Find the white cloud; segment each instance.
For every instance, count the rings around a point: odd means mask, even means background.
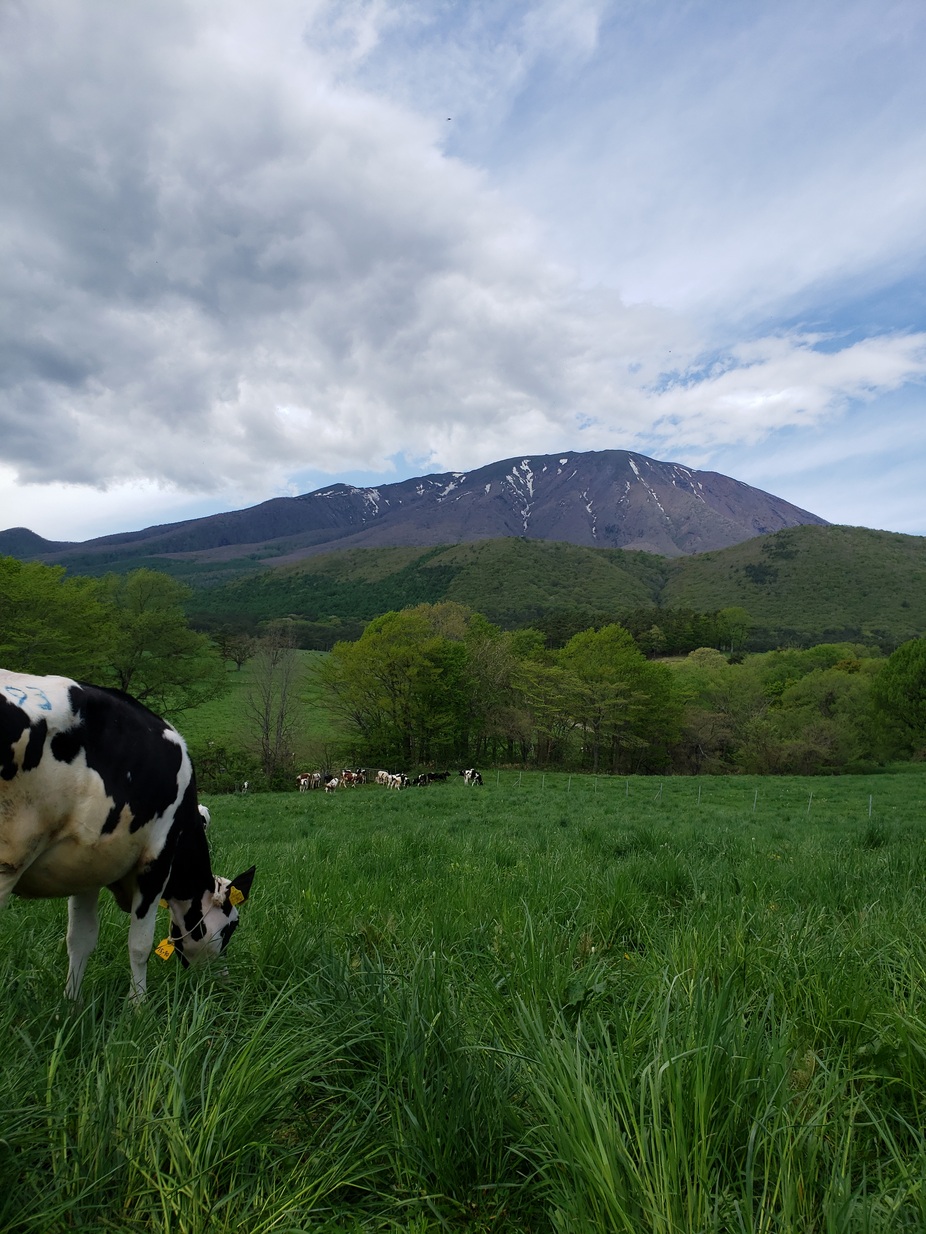
[[[1,327],[0,408],[6,500],[0,500],[0,525],[28,524],[55,539],[97,534],[107,508],[115,530],[291,492],[294,478],[376,471],[388,479],[397,455],[424,469],[467,468],[516,453],[624,446],[704,462],[729,445],[748,447],[788,428],[820,425],[924,377],[924,322],[846,342],[770,318],[770,304],[814,315],[813,289],[847,280],[882,282],[921,249],[923,135],[902,113],[920,96],[906,76],[861,125],[861,104],[847,105],[850,54],[863,55],[871,77],[918,25],[909,5],[889,4],[870,48],[865,4],[827,8],[828,23],[789,5],[712,23],[705,6],[668,7],[626,8],[597,0],[461,6],[275,1],[269,5],[171,0],[154,9],[42,0],[3,12],[0,101],[12,150],[0,216],[8,310]],[[801,129],[801,107],[821,125],[819,134]]]

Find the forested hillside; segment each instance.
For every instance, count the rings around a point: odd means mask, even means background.
[[[926,618],[926,538],[845,526],[805,527],[787,529],[722,551],[672,561],[659,601],[666,606],[685,606],[705,611],[740,604],[760,623],[774,630],[830,638],[848,636],[901,641],[924,633]]]
[[[361,549],[318,556],[294,566],[267,568],[224,583],[196,587],[189,609],[198,625],[249,625],[288,616],[317,627],[305,645],[327,647],[338,637],[355,637],[365,622],[386,611],[447,599],[467,604],[507,629],[531,625],[566,637],[592,623],[630,619],[636,632],[655,627],[682,651],[689,647],[672,641],[673,631],[687,623],[696,647],[702,642],[693,626],[698,616],[737,606],[751,617],[749,645],[755,649],[846,638],[876,643],[886,650],[926,631],[926,538],[858,528],[806,526],[792,528],[719,551],[670,560],[649,554],[516,539],[486,541],[422,550],[418,548]]]
[[[589,549],[566,544],[503,539],[420,550],[416,548],[360,549],[317,557],[297,566],[280,567],[196,592],[192,605],[197,613],[224,617],[245,615],[261,620],[299,615],[315,622],[329,617],[365,621],[386,611],[444,599],[458,600],[508,626],[523,625],[553,609],[580,610],[588,615],[654,604],[665,581],[667,560],[644,553]]]
[[[408,606],[389,590],[400,572],[363,555],[352,562],[378,603],[392,602],[392,610],[365,622],[354,637],[335,638],[327,656],[300,655],[296,648],[309,623],[303,619],[265,620],[253,633],[217,626],[212,637],[190,630],[182,608],[187,588],[147,569],[101,579],[69,578],[61,568],[0,558],[0,640],[5,668],[28,673],[54,672],[119,687],[171,718],[207,707],[190,725],[201,782],[224,792],[247,781],[255,787],[290,786],[298,757],[326,766],[391,766],[403,769],[507,764],[618,773],[836,772],[926,753],[926,637],[906,641],[888,657],[873,644],[847,639],[750,655],[746,644],[754,621],[744,608],[731,604],[711,613],[647,606],[629,609],[625,620],[583,619],[575,610],[552,610],[534,626],[506,631],[469,606],[449,599]],[[498,577],[527,588],[538,565],[517,541],[487,546]],[[634,555],[619,581],[627,600],[645,599],[658,576],[652,559]],[[457,548],[438,566],[445,587],[459,581],[474,563]],[[567,548],[557,546],[564,559],[557,577],[575,587]],[[586,562],[593,584],[597,568],[620,569],[605,556]],[[419,583],[428,569],[418,560],[406,563]]]

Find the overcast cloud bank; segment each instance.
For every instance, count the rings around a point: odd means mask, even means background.
[[[0,30],[7,52],[0,70],[8,175],[0,213],[6,287],[0,372],[0,526],[27,525],[49,537],[73,539],[237,506],[347,478],[363,483],[431,470],[465,469],[517,454],[624,447],[737,476],[833,520],[926,533],[921,481],[904,470],[924,453],[922,380],[926,374],[926,315],[916,279],[924,267],[924,16],[920,4],[701,4],[547,3],[435,5],[168,1],[154,8],[39,0],[2,9]]]

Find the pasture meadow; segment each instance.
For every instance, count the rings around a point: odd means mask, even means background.
[[[926,1226],[926,950],[926,775],[915,773],[832,779],[633,779],[490,772],[482,789],[451,782],[395,793],[370,785],[350,791],[209,797],[214,868],[228,875],[256,860],[258,876],[228,954],[228,976],[150,959],[149,1001],[137,1012],[127,1007],[126,919],[108,902],[78,1009],[63,1004],[65,904],[15,901],[0,919],[2,1086],[0,1093],[0,1230],[25,1234],[78,1230],[207,1234],[313,1231],[484,1231],[647,1234],[923,1231]]]

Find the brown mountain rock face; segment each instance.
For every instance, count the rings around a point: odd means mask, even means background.
[[[337,484],[294,498],[277,498],[248,509],[96,539],[80,544],[51,544],[19,529],[0,533],[0,552],[22,557],[27,543],[30,557],[66,562],[70,554],[106,553],[111,557],[192,554],[205,560],[234,557],[274,544],[280,563],[323,552],[358,547],[447,544],[502,537],[560,541],[591,547],[635,549],[673,557],[722,548],[787,527],[804,524],[826,525],[824,520],[781,499],[718,473],[698,471],[631,452],[614,450],[511,458],[471,471],[424,476],[370,489]]]

